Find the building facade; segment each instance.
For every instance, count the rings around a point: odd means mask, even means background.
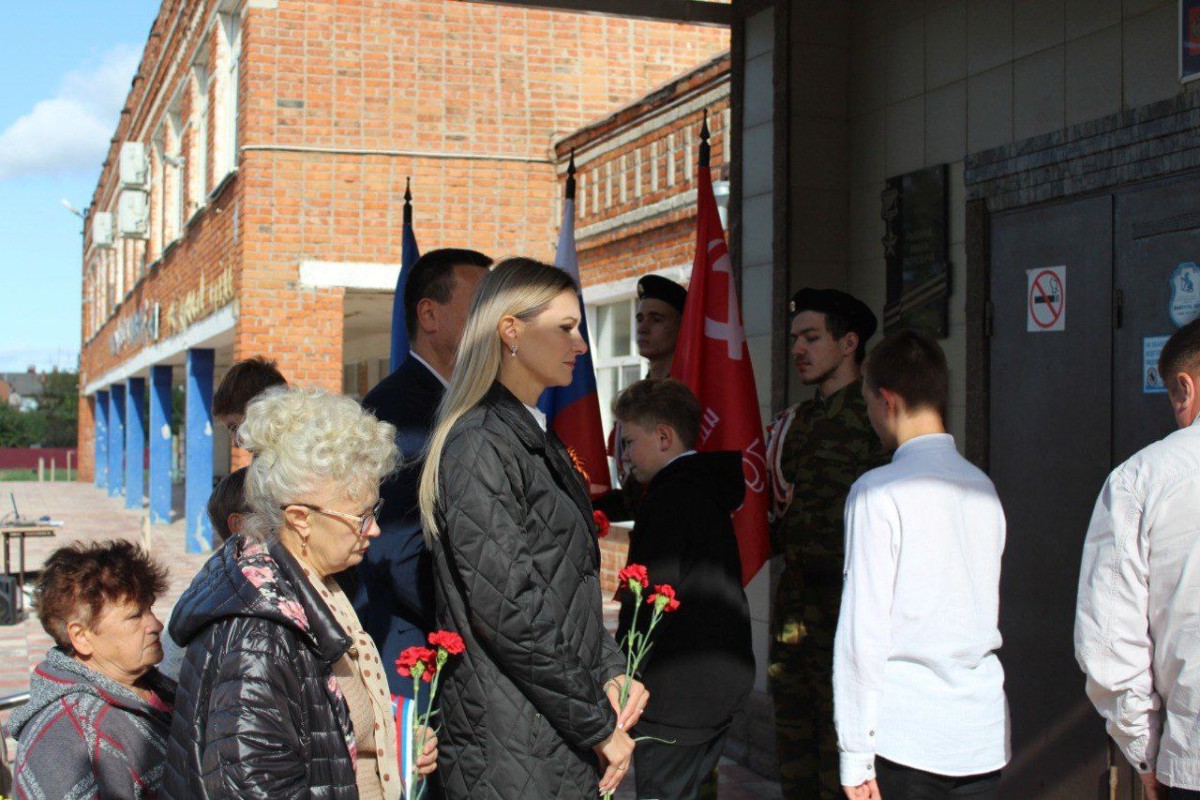
[[[423,249],[452,246],[551,259],[558,221],[555,140],[728,48],[727,30],[436,0],[349,2],[302,0],[166,0],[155,22],[88,212],[84,267],[80,429],[81,479],[94,480],[139,509],[148,488],[132,454],[150,446],[149,509],[154,520],[171,518],[170,469],[172,392],[185,389],[184,462],[189,545],[202,550],[209,538],[202,510],[214,478],[245,459],[211,417],[212,387],[234,361],[262,353],[276,359],[291,382],[359,395],[386,373],[393,289],[399,269],[403,196],[407,178],[413,179],[416,236]]]

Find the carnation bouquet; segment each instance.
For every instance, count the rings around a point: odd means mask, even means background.
[[[438,712],[434,707],[441,671],[451,656],[459,655],[464,652],[465,646],[460,635],[449,631],[439,630],[428,635],[429,647],[410,647],[403,651],[394,664],[400,676],[412,678],[415,697],[419,696],[420,682],[430,683],[429,700],[423,713],[418,710],[414,718],[412,735],[413,747],[412,760],[414,764],[424,748],[432,729],[431,720]],[[409,800],[420,800],[426,787],[426,782],[416,775],[408,777],[407,796]]]

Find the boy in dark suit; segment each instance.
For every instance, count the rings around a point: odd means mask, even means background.
[[[664,741],[640,741],[634,753],[637,797],[661,800],[695,800],[702,783],[718,763],[730,723],[752,689],[754,670],[749,609],[741,582],[741,567],[731,514],[744,501],[745,481],[740,452],[698,453],[694,450],[702,412],[694,395],[683,383],[670,379],[644,379],[623,390],[614,404],[614,415],[620,422],[624,458],[646,489],[631,533],[628,563],[646,566],[652,585],[670,584],[681,602],[677,611],[663,616],[651,639],[653,645],[640,675],[652,697],[635,731]],[[622,590],[618,640],[623,642],[632,622],[635,599],[627,589]],[[650,607],[638,614],[638,629],[644,633],[650,621]]]

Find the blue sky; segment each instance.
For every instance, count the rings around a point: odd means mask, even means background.
[[[0,344],[0,371],[22,370],[29,366],[75,369],[80,344],[81,309],[81,223],[60,204],[64,198],[81,210],[89,201],[151,25],[159,7],[159,0],[39,0],[31,3],[5,3],[8,35],[0,54],[0,176]]]

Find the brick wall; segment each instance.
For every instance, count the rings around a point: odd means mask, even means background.
[[[695,249],[695,180],[699,150],[699,134],[705,109],[709,116],[712,173],[715,180],[727,176],[729,109],[729,56],[724,53],[597,122],[555,143],[555,150],[560,177],[564,176],[569,156],[574,149],[577,167],[577,244],[582,282],[585,286],[633,277],[667,267],[691,264]]]
[[[158,305],[162,340],[179,332],[167,310],[192,297],[186,322],[193,325],[225,304],[228,283],[238,304],[232,359],[268,352],[292,382],[341,390],[344,291],[299,286],[299,263],[306,260],[392,264],[400,262],[402,198],[406,176],[413,179],[416,234],[422,249],[463,245],[498,256],[517,253],[551,259],[557,221],[554,141],[729,47],[725,30],[437,0],[397,3],[386,0],[281,0],[273,6],[252,3],[242,10],[238,92],[238,170],[224,179],[215,140],[224,122],[221,83],[227,64],[216,0],[166,0],[152,31],[93,200],[93,209],[115,211],[118,144],[133,138],[151,144],[172,113],[195,122],[178,140],[189,165],[172,178],[188,186],[180,240],[127,245],[125,296],[101,303],[95,273],[85,269],[84,296],[93,298],[81,355],[81,386],[96,380],[154,342],[144,335],[112,351],[113,336]],[[209,189],[223,180],[215,197],[199,208],[189,203],[200,171]],[[150,196],[152,227],[169,217],[166,198],[155,188]],[[80,452],[92,453],[92,417],[80,414]],[[206,63],[207,87],[199,93],[192,61]],[[169,167],[156,159],[153,170],[165,186]],[[202,102],[208,106],[206,121],[198,119]],[[205,153],[196,151],[203,133]]]

